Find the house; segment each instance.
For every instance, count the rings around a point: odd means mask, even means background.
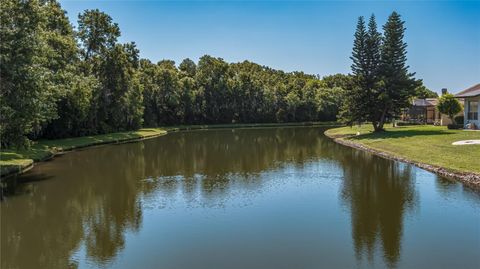
[[[472,125],[468,125],[476,129],[480,128],[480,122],[479,118],[480,110],[480,83],[479,83],[456,94],[455,97],[464,100],[464,126],[466,129],[468,124],[474,124]]]
[[[412,101],[412,106],[405,110],[401,118],[403,120],[411,123],[428,124],[440,125],[445,126],[452,123],[452,122],[448,116],[440,113],[437,108],[438,98],[424,98],[426,99],[417,98]],[[447,89],[442,89],[442,95],[447,93]]]
[[[439,116],[436,110],[436,106],[438,101],[436,98],[428,98],[424,99],[415,99],[412,101],[412,105],[406,112],[403,117],[403,120],[414,123],[429,124],[433,124],[438,121]]]

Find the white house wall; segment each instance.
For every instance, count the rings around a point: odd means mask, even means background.
[[[480,96],[476,96],[478,97],[466,97],[465,99],[464,106],[465,104],[464,111],[464,120],[465,128],[468,123],[473,123],[478,127],[476,128],[480,128],[480,121],[479,119],[475,120],[467,120],[467,116],[470,108],[469,106],[469,102],[471,101],[475,101],[479,102],[479,105],[477,107],[479,117],[480,115]]]

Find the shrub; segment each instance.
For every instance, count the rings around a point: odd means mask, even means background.
[[[461,104],[453,95],[449,94],[445,94],[440,97],[437,107],[440,113],[448,115],[454,124],[455,122],[454,116],[459,113],[462,109],[462,105]]]
[[[463,126],[464,122],[464,115],[459,115],[454,118],[456,123],[458,124],[462,124]]]
[[[447,128],[450,129],[463,129],[463,124],[451,124],[447,125]]]

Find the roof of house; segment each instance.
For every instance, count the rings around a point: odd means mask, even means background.
[[[470,97],[480,96],[480,83],[479,83],[456,94],[455,93],[455,97],[459,98]]]
[[[425,106],[423,107],[430,106],[436,106],[438,102],[438,99],[436,98],[427,98],[425,99],[414,99],[413,102],[413,106]]]

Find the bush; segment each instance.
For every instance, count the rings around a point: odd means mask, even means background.
[[[458,125],[459,124],[463,125],[464,123],[464,115],[460,115],[455,117],[455,121]]]
[[[463,124],[451,124],[447,125],[447,128],[450,129],[463,129]]]
[[[437,107],[440,113],[448,115],[451,120],[454,121],[454,116],[459,113],[463,109],[461,104],[453,95],[449,94],[445,94],[440,97],[439,100]]]

